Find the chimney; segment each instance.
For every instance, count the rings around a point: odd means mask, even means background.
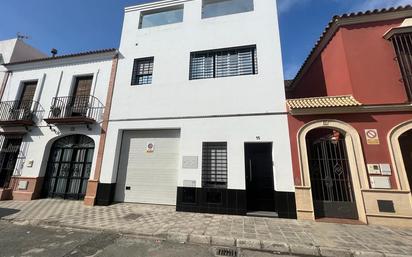
[[[52,57],[55,57],[57,55],[58,51],[57,49],[53,48],[51,51]]]

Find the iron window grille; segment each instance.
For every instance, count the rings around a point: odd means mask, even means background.
[[[154,57],[148,57],[150,58],[145,58],[135,59],[134,61],[134,65],[132,75],[132,85],[140,85],[151,84],[152,82],[153,71],[154,61]]]
[[[227,171],[228,167],[227,156],[227,142],[204,142],[202,149],[202,186],[206,188],[227,188]]]
[[[403,79],[404,84],[410,100],[412,100],[412,33],[405,33],[399,34],[394,35],[391,39],[396,53],[398,62],[402,73]]]
[[[192,80],[236,76],[258,74],[257,55],[256,46],[245,46],[235,48],[195,52],[191,53],[190,68],[190,79]]]

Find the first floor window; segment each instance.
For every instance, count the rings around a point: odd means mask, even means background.
[[[228,167],[227,158],[227,142],[204,142],[202,149],[202,187],[227,188],[227,171]]]
[[[132,85],[141,85],[150,84],[152,83],[153,69],[154,61],[154,57],[150,57],[148,58],[144,58],[136,59],[134,60],[134,64],[132,76]]]
[[[258,74],[257,59],[257,55],[256,46],[246,46],[244,47],[240,47],[228,49],[215,50],[196,52],[191,53],[190,72],[190,80],[234,76]]]

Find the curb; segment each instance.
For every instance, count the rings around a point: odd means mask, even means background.
[[[169,232],[165,233],[143,233],[117,230],[113,229],[100,228],[92,228],[79,226],[67,225],[62,224],[57,221],[49,221],[35,220],[31,221],[25,220],[12,220],[0,219],[17,225],[27,225],[60,228],[69,228],[89,231],[93,229],[93,231],[118,233],[124,235],[143,237],[145,238],[162,240],[177,243],[217,246],[230,247],[234,247],[247,250],[251,250],[267,252],[278,254],[305,256],[328,257],[408,257],[411,255],[393,254],[386,254],[381,252],[365,251],[331,247],[300,244],[290,244],[282,242],[266,240],[248,239],[238,239],[230,237],[214,236],[201,235],[182,233],[173,233]]]

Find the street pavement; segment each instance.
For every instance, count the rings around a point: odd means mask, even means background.
[[[66,228],[46,228],[37,226],[23,225],[16,225],[4,221],[0,221],[0,257],[15,257],[19,256],[46,257],[82,257],[86,256],[103,257],[193,257],[215,257],[216,248],[210,246],[173,243],[161,240],[147,239],[121,235],[122,234],[107,232],[92,232],[83,230]],[[281,255],[253,251],[234,249],[239,251],[239,256],[246,257],[281,257]]]
[[[381,257],[386,256],[412,256],[412,229],[381,226],[337,224],[270,218],[264,218],[224,215],[176,212],[174,206],[165,206],[121,203],[105,207],[100,206],[90,207],[86,206],[80,201],[74,201],[47,199],[42,199],[28,202],[8,201],[0,201],[0,218],[15,224],[24,224],[87,229],[91,231],[101,231],[147,237],[164,239],[170,242],[239,247],[245,249],[262,250],[299,255],[328,256],[332,257],[363,256]]]

